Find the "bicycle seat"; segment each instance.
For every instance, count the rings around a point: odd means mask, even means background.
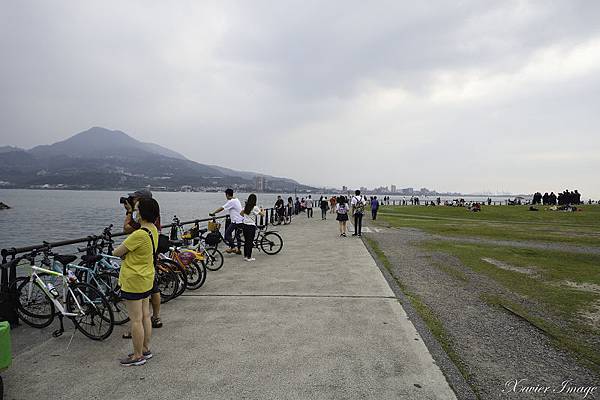
[[[200,235],[202,235],[207,232],[208,232],[208,229],[201,229],[198,231]]]
[[[170,240],[170,244],[173,246],[178,247],[183,245],[183,241],[181,240]]]
[[[93,264],[101,260],[102,258],[102,256],[98,255],[85,255],[80,258],[86,263],[89,264]]]
[[[76,260],[77,258],[77,256],[73,255],[55,255],[54,258],[54,260],[59,262],[60,263],[64,266]]]

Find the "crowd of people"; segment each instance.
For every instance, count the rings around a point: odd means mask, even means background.
[[[572,191],[566,190],[557,195],[552,191],[549,195],[546,191],[543,196],[540,192],[536,192],[533,197],[532,204],[535,205],[578,205],[582,204],[581,198],[581,194],[576,190]]]
[[[155,268],[160,227],[160,206],[148,190],[140,190],[130,194],[124,203],[125,213],[123,230],[130,235],[114,251],[114,255],[123,259],[119,279],[122,297],[125,301],[130,321],[130,330],[124,334],[122,338],[132,338],[133,352],[126,357],[120,360],[121,365],[127,366],[142,365],[153,356],[150,347],[152,330],[163,326],[160,316],[160,295],[155,278]],[[322,196],[315,202],[310,194],[305,198],[288,198],[286,203],[280,194],[273,206],[277,220],[305,212],[308,219],[313,218],[313,208],[320,207],[322,220],[326,220],[328,212],[335,215],[339,225],[339,237],[346,237],[349,232],[348,221],[352,221],[354,228],[353,236],[362,236],[362,222],[366,207],[370,207],[372,220],[376,220],[380,205],[389,204],[390,198],[386,195],[380,203],[376,195],[368,198],[357,189],[351,199],[343,195],[335,196]],[[239,199],[235,197],[232,188],[225,191],[226,202],[208,215],[214,216],[222,212],[226,212],[230,221],[225,230],[224,241],[228,247],[226,253],[243,255],[245,261],[251,262],[256,260],[252,257],[253,243],[259,219],[265,212],[257,206],[257,197],[254,193],[249,195],[243,206]],[[577,190],[571,192],[567,190],[557,195],[536,193],[533,198],[533,204],[556,205],[581,205],[581,196]],[[444,205],[465,207],[474,212],[481,211],[481,203],[477,202],[466,203],[462,198],[450,203],[446,201]],[[410,203],[419,206],[419,199],[412,197]],[[440,205],[441,201],[438,197],[437,201],[431,201],[428,205]],[[244,237],[244,248],[242,253],[240,231]]]

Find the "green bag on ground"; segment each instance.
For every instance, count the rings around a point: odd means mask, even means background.
[[[10,331],[10,326],[9,322],[5,321],[0,323],[0,370],[6,369],[10,366],[12,358],[11,346]]]

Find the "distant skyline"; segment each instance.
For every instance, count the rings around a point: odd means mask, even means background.
[[[377,2],[215,1],[162,3],[139,1],[117,2],[29,1],[5,2],[0,13],[0,47],[4,56],[0,69],[0,144],[26,148],[56,142],[96,125],[121,130],[142,141],[160,144],[198,162],[292,178],[306,184],[321,187],[425,187],[442,192],[499,192],[526,193],[577,189],[586,197],[600,198],[597,172],[600,168],[600,23],[600,3],[581,1],[483,1]]]

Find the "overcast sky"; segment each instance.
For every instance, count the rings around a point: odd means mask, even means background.
[[[121,130],[140,140],[154,142],[178,151],[194,161],[294,178],[306,184],[350,187],[391,185],[463,192],[490,191],[532,192],[579,188],[585,195],[600,197],[600,2],[592,1],[348,1],[71,1],[18,1],[4,1],[0,10],[0,145],[31,146],[55,142],[96,125]]]

